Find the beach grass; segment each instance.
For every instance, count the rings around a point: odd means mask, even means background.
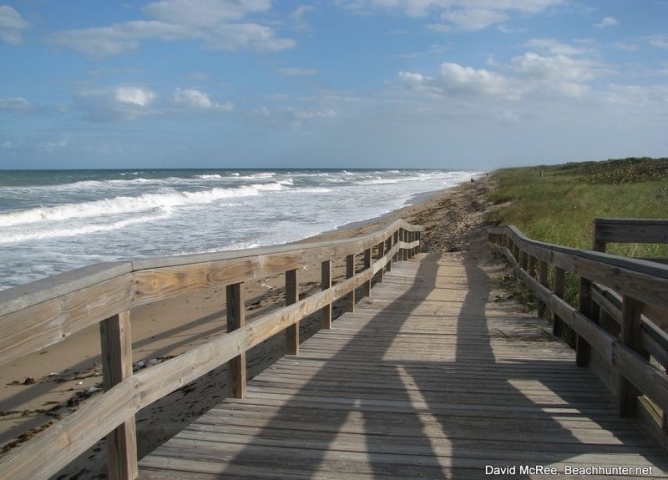
[[[530,238],[548,243],[583,249],[592,249],[592,222],[594,218],[668,218],[668,158],[628,158],[598,162],[570,163],[560,165],[502,169],[491,175],[496,187],[489,192],[489,199],[495,206],[488,220],[492,223],[504,225],[514,225]],[[634,243],[630,244],[608,244],[607,252],[616,255],[645,258],[668,258],[668,245]],[[574,275],[567,275],[566,298],[574,307],[577,302],[578,280]],[[518,291],[516,298],[523,297]]]
[[[507,225],[514,225],[532,239],[576,248],[589,249],[592,245],[592,220],[597,217],[602,218],[668,218],[668,158],[656,159],[632,159],[499,170],[493,176],[498,186],[490,193],[490,200],[498,206],[493,215],[492,221]],[[638,244],[611,244],[608,248],[609,253],[634,257],[668,257],[668,245]]]

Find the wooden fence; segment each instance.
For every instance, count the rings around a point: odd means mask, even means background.
[[[0,292],[0,366],[68,338],[77,331],[95,324],[100,325],[104,393],[87,401],[79,410],[0,459],[0,479],[45,479],[55,474],[106,435],[110,479],[132,479],[138,476],[134,415],[141,409],[227,362],[231,396],[244,397],[246,385],[246,350],[283,331],[287,331],[287,352],[297,354],[299,350],[299,321],[312,314],[321,312],[324,329],[331,326],[333,301],[345,296],[350,310],[354,309],[356,289],[362,285],[365,296],[369,293],[374,275],[381,280],[383,269],[391,270],[392,260],[405,260],[419,251],[421,228],[399,220],[374,233],[354,239],[230,252],[126,261],[98,264]],[[227,334],[165,362],[133,374],[131,321],[130,310],[135,307],[171,298],[200,289],[225,285],[227,304]],[[247,323],[245,317],[244,282],[285,273],[286,306]],[[322,290],[300,300],[298,274],[301,267],[320,263]],[[346,280],[332,286],[332,260],[346,258]],[[364,255],[364,269],[355,272],[355,255]]]
[[[657,438],[666,446],[665,413],[668,409],[668,377],[665,372],[668,365],[668,266],[657,262],[616,256],[603,253],[608,242],[666,243],[668,222],[661,220],[652,221],[595,219],[594,225],[593,251],[580,250],[531,240],[513,226],[489,228],[488,233],[492,247],[508,259],[518,275],[539,299],[538,315],[545,316],[548,309],[553,312],[553,333],[560,336],[565,321],[577,335],[575,356],[578,366],[591,366],[615,396],[620,416],[639,416]],[[569,273],[577,277],[578,287],[577,309],[564,301],[565,279]],[[653,414],[654,409],[660,412],[659,417]]]

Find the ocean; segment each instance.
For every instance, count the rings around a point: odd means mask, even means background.
[[[130,258],[212,252],[281,244],[298,240],[352,223],[377,217],[412,203],[419,195],[453,186],[481,173],[473,171],[419,170],[64,170],[60,171],[0,171],[0,290],[95,263]]]

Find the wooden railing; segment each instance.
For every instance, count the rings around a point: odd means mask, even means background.
[[[609,243],[637,243],[660,244],[668,244],[668,220],[660,219],[613,219],[595,218],[593,221],[593,250],[602,252],[606,252],[606,245]]]
[[[365,296],[369,294],[373,277],[391,269],[392,261],[409,259],[419,251],[421,228],[399,220],[377,232],[354,239],[230,252],[137,260],[98,264],[0,292],[0,365],[19,360],[29,354],[66,339],[75,332],[95,324],[100,324],[104,393],[91,399],[78,410],[33,439],[13,450],[0,460],[0,479],[45,479],[55,474],[102,438],[107,436],[109,479],[134,479],[138,475],[134,416],[139,410],[227,362],[231,396],[244,397],[246,387],[246,350],[283,331],[287,331],[287,352],[297,354],[299,350],[299,321],[312,314],[321,311],[324,329],[331,327],[333,302],[346,295],[348,309],[354,309],[356,289],[362,285]],[[135,307],[167,299],[198,290],[225,285],[227,298],[227,334],[165,362],[132,374],[132,343],[130,310]],[[244,282],[285,273],[286,306],[245,324]],[[300,300],[298,273],[303,266],[320,263],[323,290]],[[346,258],[346,279],[332,286],[332,260]],[[364,269],[355,273],[355,255],[364,255]]]
[[[539,299],[538,314],[544,317],[548,309],[553,312],[553,333],[560,336],[565,321],[577,335],[575,356],[578,366],[591,366],[615,396],[619,414],[624,417],[638,415],[665,446],[665,430],[654,428],[658,418],[652,417],[647,398],[662,412],[668,411],[668,376],[664,373],[668,363],[668,266],[651,261],[615,256],[598,251],[589,251],[553,245],[529,239],[516,228],[509,226],[488,229],[489,239],[493,248],[509,260],[517,274]],[[652,244],[665,237],[665,221],[660,227],[662,221],[649,222],[642,228],[640,221],[598,220],[599,230],[595,229],[594,246],[601,250],[607,242],[638,241],[638,232],[651,231]],[[564,301],[565,277],[568,272],[576,276],[578,284],[578,309]],[[635,236],[630,234],[630,222],[637,228]],[[614,322],[616,329],[605,324],[610,321]]]

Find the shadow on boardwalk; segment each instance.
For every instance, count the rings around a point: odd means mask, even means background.
[[[322,331],[303,344],[300,356],[287,356],[250,382],[247,400],[228,399],[142,461],[142,478],[485,478],[487,467],[514,468],[512,478],[530,478],[519,470],[523,466],[558,464],[562,474],[565,465],[649,465],[651,459],[665,465],[660,449],[651,445],[630,421],[617,418],[605,389],[587,370],[575,368],[571,352],[559,342],[522,342],[509,338],[515,328],[532,320],[490,300],[492,284],[484,268],[455,256],[426,255],[415,272],[414,262],[399,264],[373,292],[370,300],[361,300],[356,311],[337,320],[332,331]]]

